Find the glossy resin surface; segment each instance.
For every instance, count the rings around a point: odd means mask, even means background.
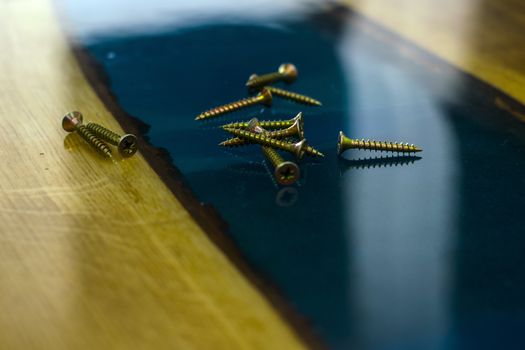
[[[229,225],[227,232],[252,268],[282,294],[289,304],[311,324],[313,331],[333,349],[468,349],[523,348],[525,322],[524,235],[525,151],[523,125],[509,111],[500,93],[359,18],[342,8],[323,9],[304,5],[291,15],[273,14],[199,17],[199,6],[184,15],[193,20],[178,20],[176,12],[161,28],[149,22],[134,24],[131,31],[110,27],[93,33],[80,26],[71,32],[79,45],[97,62],[122,110],[150,125],[147,135],[152,145],[166,149],[188,185],[201,202],[211,204]],[[326,155],[325,159],[306,158],[300,163],[302,178],[296,186],[278,187],[257,145],[227,150],[216,145],[229,136],[217,126],[228,122],[251,119],[288,119],[303,111],[307,141]],[[212,107],[248,96],[244,84],[251,74],[274,71],[282,62],[293,62],[300,71],[296,83],[278,86],[306,94],[322,101],[323,107],[308,107],[275,98],[272,108],[255,107],[206,122],[193,121],[196,115]],[[351,150],[338,157],[336,153],[337,134],[341,129],[350,137],[413,143],[423,148],[420,158],[386,158],[387,154]],[[71,4],[66,13],[72,21],[81,19],[81,8]]]

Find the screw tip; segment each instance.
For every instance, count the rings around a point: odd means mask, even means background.
[[[251,74],[245,84],[245,86],[250,88],[253,87],[254,83],[254,79],[259,75],[256,74]]]
[[[325,157],[325,155],[321,152],[318,150],[314,148],[310,147],[309,153],[314,156],[323,157]]]

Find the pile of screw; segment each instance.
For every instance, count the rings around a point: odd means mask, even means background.
[[[224,125],[221,127],[235,137],[221,142],[219,146],[230,147],[235,147],[253,143],[261,145],[261,150],[266,159],[274,168],[275,179],[279,184],[286,185],[292,184],[298,180],[300,176],[299,166],[294,162],[284,160],[277,150],[285,151],[293,154],[300,160],[305,153],[312,156],[325,157],[322,153],[307,144],[304,134],[304,123],[303,116],[300,111],[295,118],[289,120],[259,121],[256,117],[246,122],[236,122]],[[294,64],[286,63],[280,66],[277,72],[261,75],[252,74],[247,81],[246,85],[250,93],[258,93],[254,96],[208,110],[197,116],[195,120],[202,120],[212,118],[250,106],[260,104],[271,106],[273,97],[276,96],[302,104],[313,106],[321,106],[321,102],[308,96],[268,85],[279,81],[283,81],[289,84],[296,80],[298,73]]]
[[[136,153],[137,149],[137,144],[135,135],[131,134],[120,135],[96,123],[90,122],[83,124],[83,115],[77,111],[72,111],[65,115],[62,120],[62,128],[68,132],[75,132],[92,147],[97,152],[105,158],[112,158],[112,152],[110,148],[106,143],[116,146],[120,155],[125,158],[130,157]]]
[[[299,179],[299,168],[295,162],[285,161],[276,150],[282,150],[292,153],[300,160],[306,152],[308,155],[324,157],[322,153],[307,144],[304,134],[304,121],[301,111],[295,118],[288,120],[258,121],[256,117],[246,122],[236,122],[223,125],[223,129],[235,137],[222,142],[218,145],[232,147],[253,143],[261,145],[262,152],[269,163],[273,165],[277,182],[283,185],[290,185]],[[203,120],[212,118],[260,103],[270,108],[273,96],[281,97],[302,104],[321,107],[322,103],[317,100],[307,96],[268,85],[279,81],[283,81],[289,84],[296,80],[298,72],[295,66],[289,62],[280,65],[277,72],[260,75],[252,74],[246,84],[250,93],[257,92],[257,95],[214,108],[197,115],[196,120]],[[338,136],[337,149],[338,155],[348,149],[361,149],[377,151],[395,152],[403,154],[421,152],[420,148],[412,144],[393,142],[349,139],[340,131]],[[291,142],[294,137],[299,142]]]

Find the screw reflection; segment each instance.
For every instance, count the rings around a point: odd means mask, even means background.
[[[340,176],[344,175],[345,172],[350,169],[362,169],[386,167],[403,166],[410,165],[419,160],[423,157],[408,155],[404,156],[391,156],[373,157],[354,159],[351,160],[343,158],[340,158],[338,164],[339,168]]]
[[[294,205],[297,201],[298,199],[298,194],[299,194],[297,189],[293,187],[285,187],[278,191],[276,195],[275,202],[279,207],[290,207]]]

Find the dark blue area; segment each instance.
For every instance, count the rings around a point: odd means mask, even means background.
[[[152,126],[148,135],[153,145],[167,149],[199,201],[211,203],[229,224],[229,233],[255,270],[277,287],[295,310],[308,319],[317,333],[334,349],[525,349],[525,278],[525,221],[522,204],[525,192],[525,154],[523,129],[511,116],[493,107],[489,96],[475,92],[477,84],[460,80],[450,88],[448,77],[409,60],[387,45],[348,25],[350,31],[358,32],[355,39],[343,39],[343,31],[323,31],[314,20],[305,19],[275,27],[228,25],[214,25],[125,37],[102,37],[84,47],[103,67],[110,80],[110,87],[125,111]],[[302,178],[298,186],[282,188],[275,184],[257,146],[226,150],[216,145],[228,136],[217,127],[222,123],[237,120],[290,118],[300,111],[305,113],[307,138],[311,144],[326,154],[325,160],[305,159],[301,164]],[[255,107],[212,122],[195,122],[194,117],[208,108],[246,96],[245,81],[250,74],[272,71],[282,62],[294,62],[299,69],[299,79],[289,88],[312,96],[324,102],[321,108],[307,107],[276,99],[272,109]],[[336,156],[335,145],[339,129],[355,137],[400,139],[424,147],[423,158],[410,165],[358,170]],[[374,155],[348,152],[344,157],[355,158]]]

